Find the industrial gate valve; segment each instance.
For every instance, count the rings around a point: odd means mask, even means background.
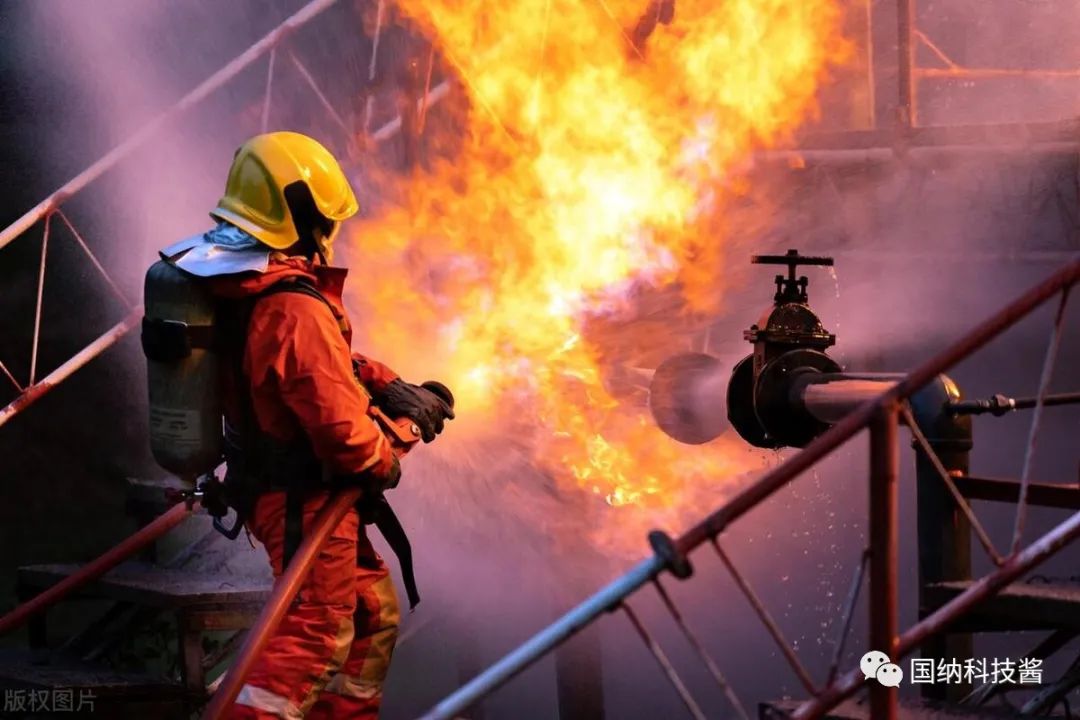
[[[728,384],[727,395],[727,412],[730,423],[747,442],[758,447],[775,448],[786,446],[802,447],[829,427],[794,402],[796,384],[800,377],[812,373],[839,373],[842,367],[824,352],[836,342],[836,336],[826,331],[820,320],[808,305],[808,277],[795,275],[798,265],[831,266],[835,263],[831,257],[806,257],[791,249],[784,255],[762,255],[751,258],[753,264],[786,265],[789,273],[775,276],[776,291],[773,305],[764,312],[759,321],[744,332],[744,338],[754,346],[753,353],[736,364]]]
[[[730,425],[749,443],[761,448],[802,447],[830,427],[828,423],[808,411],[802,401],[802,392],[812,379],[823,380],[840,372],[840,365],[824,352],[837,341],[808,305],[808,277],[796,275],[799,265],[833,266],[833,258],[801,256],[796,249],[785,254],[753,256],[753,264],[787,265],[787,274],[776,275],[773,303],[743,335],[754,347],[753,353],[738,362],[728,377],[720,360],[704,353],[684,353],[668,359],[657,368],[650,387],[650,408],[660,428],[680,442],[699,444],[713,439]],[[726,405],[719,402],[726,382]]]

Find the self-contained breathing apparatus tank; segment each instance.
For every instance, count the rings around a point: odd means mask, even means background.
[[[219,355],[214,348],[215,304],[206,286],[164,258],[153,264],[146,273],[144,291],[145,314],[142,324],[142,347],[148,362],[149,426],[152,455],[160,465],[193,486],[198,476],[210,472],[222,461],[222,402],[219,387]]]

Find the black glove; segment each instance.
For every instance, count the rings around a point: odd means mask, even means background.
[[[425,443],[431,442],[443,430],[445,421],[455,417],[451,404],[445,399],[428,388],[429,383],[419,386],[407,383],[399,378],[389,383],[382,391],[373,397],[376,405],[391,418],[407,417],[416,423],[421,432],[421,436]],[[437,387],[433,382],[430,387]]]

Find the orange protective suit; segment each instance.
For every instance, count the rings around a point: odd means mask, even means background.
[[[284,279],[304,277],[331,303],[333,313],[319,299],[291,291],[262,297],[254,304],[244,348],[243,379],[260,430],[285,443],[305,432],[318,458],[336,474],[389,473],[393,460],[389,442],[368,414],[369,397],[358,381],[374,392],[398,376],[382,364],[350,352],[351,330],[340,298],[346,270],[314,265],[302,258],[274,256],[267,272],[214,277],[214,294],[232,299],[255,295]],[[397,632],[399,613],[394,588],[386,566],[370,544],[356,511],[350,511],[330,536],[282,622],[257,661],[228,716],[234,718],[376,718]],[[267,550],[275,577],[283,572],[286,492],[273,490],[258,497],[247,529]],[[303,514],[306,529],[328,496],[326,492],[315,492],[305,499]],[[235,382],[226,374],[226,420],[239,413]]]

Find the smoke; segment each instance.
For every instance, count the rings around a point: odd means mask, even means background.
[[[921,83],[920,123],[929,125],[976,124],[991,122],[1044,122],[1075,117],[1079,109],[1075,87],[1080,58],[1076,43],[1080,38],[1076,20],[1080,17],[1076,4],[1067,0],[962,0],[958,2],[928,4],[920,8],[919,24],[928,40],[956,65],[971,68],[1047,71],[1041,78],[1006,72],[993,76],[931,79]],[[924,67],[941,68],[948,66],[925,42],[919,46],[919,61]]]
[[[549,478],[536,471],[527,453],[527,422],[521,419],[494,428],[465,428],[469,418],[462,418],[433,446],[421,448],[405,461],[407,477],[394,500],[413,539],[424,603],[403,625],[405,633],[427,626],[399,649],[399,667],[423,663],[408,654],[436,647],[439,635],[448,635],[457,650],[475,642],[477,663],[486,663],[589,591],[600,578],[614,574],[617,566],[578,543],[588,532],[586,519],[552,489]],[[302,4],[298,3],[252,4],[189,3],[183,6],[116,0],[91,4],[39,3],[27,8],[27,31],[41,38],[62,37],[64,42],[47,42],[48,65],[34,70],[51,74],[59,87],[72,91],[65,110],[54,122],[55,142],[42,149],[41,162],[57,186],[128,137]],[[259,128],[250,108],[261,108],[265,60],[162,131],[64,207],[106,266],[133,298],[140,296],[142,276],[157,250],[179,238],[206,229],[234,149]],[[271,125],[310,132],[331,145],[342,143],[313,117],[311,92],[279,58]],[[219,538],[190,568],[243,576],[268,574],[264,555],[241,539],[232,543]],[[458,684],[452,673],[436,683],[405,677],[406,688],[391,693],[387,713],[413,716]],[[116,383],[142,397],[143,360],[134,346],[113,367]],[[173,542],[179,546],[207,531],[206,519],[190,522]],[[160,475],[151,465],[142,463],[124,470],[131,475]],[[379,538],[376,542],[397,576],[396,563]],[[373,128],[386,120],[386,107],[376,107]],[[465,661],[450,654],[443,671]],[[295,40],[301,49],[312,47],[301,33]],[[393,48],[393,31],[388,29],[383,46]],[[130,411],[145,418],[144,400]],[[315,61],[313,68],[334,68],[334,62]],[[145,448],[145,435],[126,439]],[[352,282],[362,281],[365,268],[358,267]],[[364,317],[356,321],[362,336]]]
[[[81,144],[78,164],[47,151],[42,155],[60,175],[71,176],[87,164],[83,158],[95,159],[128,139],[256,37],[257,25],[238,35],[220,25],[232,19],[228,11],[219,17],[194,3],[182,8],[128,0],[92,4],[36,3],[30,13],[33,31],[43,38],[63,38],[63,42],[48,42],[48,72],[77,93],[68,99],[75,113],[57,123],[56,147],[65,148],[77,137]],[[141,274],[154,252],[177,238],[207,228],[207,211],[220,191],[224,173],[241,133],[216,97],[162,130],[86,191],[85,212],[75,220],[90,223],[113,241],[101,245],[110,270],[130,286],[141,280]],[[267,13],[265,30],[278,13]]]
[[[1076,249],[1076,157],[1020,153],[957,157],[915,151],[909,160],[846,165],[811,162],[797,170],[762,159],[749,176],[745,206],[729,208],[723,307],[712,321],[708,350],[729,366],[749,350],[739,334],[772,299],[771,271],[743,265],[751,253],[798,247],[802,252],[837,256],[836,279],[811,269],[810,301],[839,342],[835,353],[850,369],[904,371],[1048,271],[1049,263],[1016,261],[1021,254]],[[412,535],[424,603],[404,628],[435,619],[401,647],[387,695],[390,716],[414,714],[456,684],[450,665],[487,664],[647,551],[644,542],[605,555],[586,542],[599,514],[612,511],[598,499],[569,496],[534,466],[529,431],[535,418],[492,415],[491,427],[475,427],[467,417],[452,422],[444,436],[405,459],[406,478],[393,499]],[[181,5],[114,0],[94,3],[34,3],[30,31],[49,41],[50,73],[83,96],[58,123],[56,143],[42,158],[60,180],[121,141],[301,3],[193,3]],[[815,671],[828,664],[844,594],[865,536],[865,452],[856,446],[836,454],[814,475],[787,489],[725,536],[726,546]],[[154,251],[179,237],[205,229],[234,148],[258,127],[247,110],[258,103],[264,75],[255,69],[234,82],[253,91],[228,90],[176,123],[93,187],[73,220],[90,224],[105,264],[134,289]],[[926,10],[925,29],[959,61],[1006,66],[1078,64],[1077,24],[1052,20],[1075,9],[1063,2],[971,2],[964,8]],[[696,580],[673,591],[747,702],[785,693],[802,694],[775,651],[730,582],[703,551]],[[950,123],[1043,119],[1076,114],[1075,86],[1058,79],[1021,92],[1018,85],[972,85],[926,86],[920,117],[927,122]],[[677,703],[620,617],[602,625],[612,717],[661,717],[673,713]],[[957,373],[973,394],[1032,392],[1047,324],[1045,312],[990,349],[990,359],[963,366]],[[501,696],[493,707],[515,717],[551,714],[549,666]],[[999,429],[978,423],[975,466],[1016,461],[1024,427],[1010,421]],[[1076,462],[1066,434],[1048,430],[1038,467],[1043,477],[1071,477]],[[206,561],[239,572],[263,572],[261,556],[237,542]],[[274,92],[285,107],[313,107],[310,93],[294,78],[279,80]],[[1076,389],[1076,332],[1069,334],[1057,381],[1062,389]],[[905,473],[905,566],[914,567],[911,474]],[[705,513],[720,500],[713,487],[686,488],[694,513]],[[681,668],[693,665],[671,626],[661,624],[659,634]],[[1025,27],[1052,34],[1049,42],[1012,46],[1001,41]],[[914,618],[915,579],[909,573],[901,583],[905,623]],[[986,46],[959,48],[970,35],[961,17],[976,17]],[[691,685],[723,716],[724,702],[708,692],[707,679],[691,674]],[[653,597],[636,598],[648,622],[664,622]],[[780,455],[739,448],[755,466],[779,462]],[[433,675],[403,676],[428,662]],[[134,354],[126,359],[132,377],[141,360]],[[421,366],[438,366],[439,357],[421,357]]]

